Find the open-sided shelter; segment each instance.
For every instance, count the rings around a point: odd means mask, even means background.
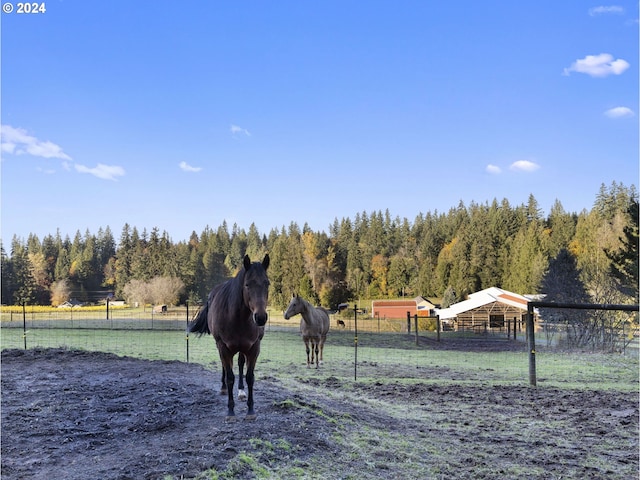
[[[470,330],[475,331],[504,330],[511,328],[523,329],[527,311],[528,299],[524,296],[495,287],[491,287],[469,295],[468,299],[443,309],[435,309],[443,323],[453,324],[456,330]]]

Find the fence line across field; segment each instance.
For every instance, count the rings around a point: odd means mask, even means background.
[[[162,313],[155,313],[153,309],[141,312],[111,309],[108,313],[104,310],[95,312],[66,310],[58,312],[37,312],[25,307],[21,313],[2,312],[1,348],[67,347],[106,351],[123,355],[142,356],[148,355],[185,361],[207,358],[216,361],[215,346],[212,341],[194,341],[194,336],[186,333],[186,327],[196,313],[196,309],[170,309]],[[407,314],[407,319],[362,318],[355,306],[350,316],[332,315],[328,346],[340,348],[344,359],[353,364],[354,381],[358,379],[358,367],[368,368],[377,362],[375,355],[386,355],[386,360],[390,352],[403,358],[391,359],[400,368],[412,365],[419,369],[421,363],[430,361],[425,355],[438,344],[445,349],[447,344],[465,333],[443,331],[438,317],[427,317]],[[507,325],[504,331],[466,333],[471,338],[487,338],[522,345],[521,353],[516,353],[516,368],[526,370],[525,353],[529,355],[529,385],[536,386],[538,381],[536,370],[536,341],[532,315],[527,315],[526,332],[516,332],[516,326]],[[297,336],[298,320],[284,320],[278,312],[271,312],[264,346]],[[555,304],[547,302],[530,302],[530,311],[537,307],[556,308],[615,310],[638,313],[638,305],[593,305]],[[382,349],[372,350],[386,341],[385,336],[392,335],[398,339],[406,338],[401,349]],[[294,351],[286,354],[295,359],[298,352],[294,341],[287,340],[286,346]],[[348,360],[349,335],[352,335],[352,357]],[[637,353],[637,339],[632,339],[634,346],[633,352]],[[272,355],[285,354],[277,347]],[[279,334],[270,340],[269,331]],[[158,342],[148,346],[144,342]],[[497,355],[494,351],[486,355]]]
[[[534,320],[534,308],[551,308],[562,309],[585,310],[621,311],[632,312],[640,312],[640,305],[608,304],[583,304],[537,301],[530,301],[527,305],[527,339],[529,366],[529,382],[531,386],[537,386],[536,357],[535,329]]]

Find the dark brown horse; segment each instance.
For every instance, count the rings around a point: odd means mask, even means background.
[[[209,295],[207,303],[200,311],[193,322],[189,327],[189,331],[201,334],[211,333],[216,342],[223,368],[221,394],[228,394],[228,421],[235,419],[233,391],[235,377],[233,371],[233,357],[239,353],[238,363],[240,368],[239,390],[239,400],[243,393],[242,369],[246,360],[246,380],[248,391],[246,419],[251,420],[255,419],[253,392],[254,378],[254,369],[260,350],[260,343],[264,333],[264,326],[268,320],[266,308],[268,298],[269,282],[266,272],[269,265],[268,253],[261,262],[252,263],[248,255],[244,256],[243,267],[235,277],[213,288]]]

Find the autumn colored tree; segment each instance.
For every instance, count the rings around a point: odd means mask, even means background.
[[[302,229],[293,221],[288,227],[272,228],[266,237],[252,223],[247,231],[235,224],[230,231],[225,220],[216,228],[205,227],[199,234],[193,231],[189,239],[173,242],[167,232],[124,225],[117,246],[109,227],[100,228],[96,234],[76,232],[75,236],[46,235],[41,242],[34,233],[25,240],[14,238],[10,253],[4,252],[2,259],[2,300],[6,303],[50,303],[51,286],[68,280],[73,298],[96,300],[112,291],[121,299],[132,280],[148,283],[155,277],[179,278],[185,286],[176,302],[204,300],[212,287],[235,274],[245,253],[258,260],[267,252],[271,255],[270,280],[270,304],[275,308],[284,308],[293,293],[307,292],[309,298],[327,307],[355,299],[396,297],[402,295],[442,296],[453,291],[457,301],[480,289],[497,286],[519,293],[539,293],[550,263],[565,248],[575,260],[577,270],[593,303],[615,303],[629,300],[629,292],[637,299],[638,269],[638,222],[636,189],[615,182],[601,188],[591,211],[568,214],[557,200],[546,219],[533,194],[523,205],[512,205],[505,199],[480,204],[472,202],[467,206],[462,202],[445,213],[433,212],[419,213],[413,221],[392,216],[389,211],[357,212],[354,218],[335,219],[327,231],[314,231],[305,223]]]

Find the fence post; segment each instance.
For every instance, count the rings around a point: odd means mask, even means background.
[[[357,355],[358,341],[357,318],[357,306],[358,305],[354,304],[354,381],[357,381]]]
[[[418,314],[416,314],[414,315],[415,327],[415,339],[416,345],[419,345],[419,340],[418,321]]]
[[[24,300],[22,304],[23,316],[23,331],[24,347],[25,351],[27,349],[26,320],[26,311],[25,304]]]
[[[529,382],[531,386],[537,386],[537,380],[536,372],[535,345],[534,320],[533,307],[529,302],[528,306],[527,321],[526,325],[528,346],[529,352]]]
[[[186,362],[189,363],[189,302],[187,299],[186,304]]]
[[[439,315],[436,315],[436,322],[437,338],[437,342],[440,342],[440,336],[441,328],[441,324]]]
[[[407,311],[407,333],[410,334],[411,332],[411,316],[409,311]]]

